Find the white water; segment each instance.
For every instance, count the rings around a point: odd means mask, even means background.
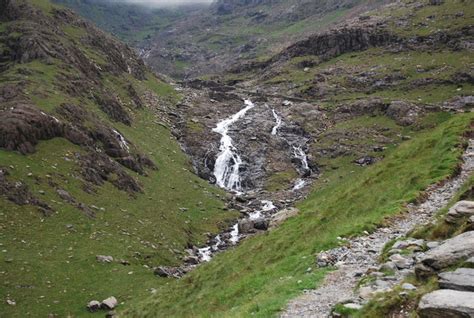
[[[301,189],[305,186],[306,182],[306,181],[302,179],[298,179],[295,183],[294,188],[293,186],[293,191],[296,191]]]
[[[271,134],[273,135],[277,135],[279,127],[280,127],[282,123],[282,119],[281,118],[276,112],[273,108],[272,111],[274,117],[276,121],[276,123],[272,130]]]
[[[216,242],[214,245],[201,248],[198,250],[198,254],[202,261],[207,262],[211,260],[213,252],[219,251],[219,246],[223,243],[220,234],[215,237]],[[252,220],[258,219],[262,216],[262,212],[266,212],[271,211],[277,209],[277,208],[272,201],[262,200],[262,209],[249,214],[249,219]],[[239,235],[238,223],[234,224],[230,233],[230,237],[229,241],[234,245],[237,244],[240,238]]]
[[[255,106],[250,100],[245,100],[246,107],[230,117],[220,122],[213,130],[221,135],[220,148],[220,152],[216,160],[214,170],[214,175],[216,178],[217,185],[223,188],[230,190],[240,191],[241,187],[239,169],[243,162],[232,143],[232,139],[228,134],[230,126],[236,122],[246,114],[246,112]]]
[[[116,135],[117,140],[118,140],[121,147],[123,149],[128,151],[129,149],[128,143],[127,142],[123,136],[117,130],[113,129],[112,129],[113,131]]]
[[[309,170],[309,167],[306,154],[305,153],[300,146],[297,147],[293,146],[294,151],[294,155],[297,159],[301,160],[303,169],[305,170]]]

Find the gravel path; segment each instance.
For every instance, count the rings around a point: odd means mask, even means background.
[[[474,140],[470,139],[468,148],[463,155],[463,164],[460,174],[441,185],[431,186],[427,191],[429,195],[424,203],[409,205],[407,212],[393,222],[389,228],[381,228],[369,235],[358,237],[348,241],[347,247],[339,247],[328,251],[324,254],[330,256],[336,262],[337,270],[330,273],[320,287],[314,290],[308,290],[302,295],[291,301],[280,317],[328,317],[334,305],[341,302],[358,299],[360,295],[354,294],[354,289],[360,278],[369,268],[379,265],[377,261],[384,245],[391,240],[405,236],[413,227],[430,222],[438,210],[446,206],[448,202],[474,171]]]

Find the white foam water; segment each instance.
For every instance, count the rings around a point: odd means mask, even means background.
[[[221,187],[230,190],[241,191],[241,184],[239,170],[243,162],[232,142],[232,138],[228,135],[229,129],[232,125],[245,115],[247,111],[256,106],[249,100],[245,100],[245,107],[235,114],[228,118],[218,123],[217,125],[213,130],[221,135],[220,148],[220,152],[216,160],[214,168],[214,175],[216,179],[216,184]]]

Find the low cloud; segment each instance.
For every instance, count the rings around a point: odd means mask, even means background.
[[[214,1],[212,0],[119,0],[115,2],[123,2],[127,3],[144,5],[148,6],[159,7],[174,6],[178,5],[199,4],[209,4]],[[115,1],[111,0],[111,3]]]

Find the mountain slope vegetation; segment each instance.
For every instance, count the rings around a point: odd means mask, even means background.
[[[456,173],[460,154],[466,145],[463,136],[472,136],[472,51],[465,45],[472,40],[473,7],[465,2],[456,1],[433,4],[429,1],[404,1],[366,14],[329,30],[295,43],[269,59],[240,65],[230,72],[202,81],[199,85],[209,88],[209,97],[218,96],[216,92],[244,93],[261,103],[273,108],[286,120],[304,129],[303,137],[310,135],[309,158],[321,171],[309,194],[297,204],[302,214],[290,219],[279,228],[246,240],[238,247],[219,255],[209,264],[202,266],[184,278],[163,288],[148,300],[126,311],[126,315],[151,317],[158,311],[166,316],[241,317],[252,316],[263,317],[276,316],[293,296],[320,283],[328,269],[315,267],[315,255],[321,251],[344,243],[337,237],[349,237],[390,223],[390,219],[403,212],[407,204],[420,198],[427,187]],[[262,143],[271,142],[260,135],[262,123],[258,121],[254,130],[247,134],[250,118],[238,136],[258,136]],[[283,173],[271,169],[272,160],[264,157],[265,169],[271,183],[273,173]],[[242,153],[255,146],[255,141],[239,141]],[[357,165],[353,162],[359,158],[371,158],[375,163]],[[219,103],[222,97],[212,104],[221,109],[230,101]],[[207,122],[192,114],[204,128]],[[455,15],[459,17],[455,24],[449,23]],[[196,137],[187,142],[193,145],[200,137]],[[251,121],[261,118],[256,113]],[[249,162],[255,158],[248,154]]]
[[[114,295],[124,307],[166,282],[153,276],[154,266],[180,264],[186,248],[204,243],[207,239],[206,232],[217,232],[236,214],[223,210],[222,193],[193,174],[191,165],[171,132],[172,124],[167,117],[181,97],[173,88],[155,77],[128,47],[66,10],[58,8],[44,0],[20,1],[0,1],[1,72],[0,77],[0,222],[1,266],[0,311],[4,317],[79,316],[86,314],[86,304],[93,299],[101,300]],[[97,255],[113,256],[113,263],[101,263],[96,260]],[[14,306],[6,304],[6,299],[15,302]]]
[[[317,1],[217,0],[206,10],[141,12],[136,6],[98,2],[59,0],[96,22],[102,19],[102,27],[136,46],[151,69],[180,78],[198,76],[173,86],[152,73],[132,49],[72,13],[45,0],[0,0],[0,240],[1,314],[9,317],[88,316],[87,302],[115,296],[118,300],[117,314],[121,317],[272,317],[281,314],[291,299],[321,283],[332,267],[317,267],[318,252],[346,244],[348,238],[389,225],[409,208],[410,203],[422,201],[428,188],[458,173],[462,154],[474,133],[473,30],[474,6],[466,1],[404,0],[400,1],[358,0]],[[253,106],[226,131],[232,154],[239,154],[228,164],[243,161],[237,172],[242,192],[229,194],[213,185],[221,141],[214,128],[243,109],[245,100]],[[192,258],[195,262],[183,277],[159,277],[158,265],[182,269]],[[272,213],[296,206],[297,212],[279,226],[271,226]],[[392,304],[371,304],[362,312],[375,317]],[[197,247],[205,245],[218,251],[205,263]],[[240,244],[231,243],[235,224]],[[254,212],[261,216],[259,227],[251,220]],[[243,228],[248,220],[255,224],[247,233]],[[462,191],[472,192],[472,178]]]

